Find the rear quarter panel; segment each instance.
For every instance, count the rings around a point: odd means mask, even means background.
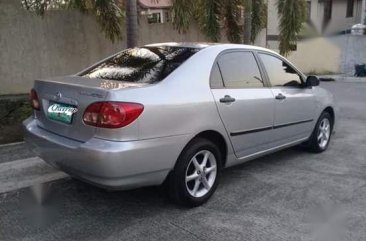
[[[110,100],[143,103],[144,110],[140,117],[128,127],[117,130],[104,130],[96,133],[98,137],[113,140],[124,140],[128,137],[140,139],[148,139],[179,135],[189,135],[192,137],[201,132],[207,130],[215,130],[222,134],[228,141],[226,132],[219,116],[209,85],[209,78],[212,66],[215,58],[220,51],[211,51],[203,49],[184,63],[164,80],[156,84],[141,88],[133,88],[111,91],[105,100]],[[137,127],[138,131],[138,135],[136,137],[136,128],[132,127]]]

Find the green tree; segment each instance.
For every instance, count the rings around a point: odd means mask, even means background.
[[[174,20],[173,24],[178,31],[183,32],[187,31],[192,21],[196,19],[201,30],[205,35],[213,41],[220,41],[220,28],[224,26],[227,38],[231,42],[241,42],[241,35],[244,34],[244,43],[253,43],[256,37],[261,30],[266,27],[267,21],[267,5],[265,0],[174,0],[173,3]],[[298,34],[299,34],[306,19],[306,15],[307,9],[305,0],[277,0],[277,9],[279,20],[279,26],[280,32],[279,36],[280,46],[280,53],[287,56],[291,50],[293,45],[296,44]],[[244,32],[240,27],[238,19],[242,5],[245,9],[245,15]]]
[[[304,0],[277,0],[277,10],[279,18],[279,28],[280,32],[279,37],[280,44],[279,45],[279,49],[281,54],[286,56],[290,53],[294,44],[296,44],[298,35],[299,34],[306,19],[307,14],[306,1]]]
[[[122,26],[124,16],[124,12],[122,8],[122,5],[117,3],[117,0],[22,0],[22,4],[25,9],[34,12],[39,15],[44,16],[47,10],[54,9],[75,9],[88,14],[94,15],[102,30],[109,39],[113,42],[122,38],[121,26]]]
[[[238,43],[242,42],[242,36],[244,35],[245,43],[253,43],[256,37],[261,30],[266,27],[267,19],[267,7],[266,0],[173,0],[173,26],[180,32],[186,32],[193,21],[197,22],[200,29],[209,39],[216,42],[220,41],[221,35],[221,29],[224,28],[227,39],[231,42]],[[42,16],[50,9],[76,9],[82,12],[94,15],[102,30],[105,34],[113,42],[122,38],[122,24],[126,13],[127,47],[133,47],[137,45],[138,26],[137,21],[138,16],[137,9],[137,0],[22,0],[24,8],[28,10],[33,11]],[[306,17],[306,0],[276,0],[279,19],[280,39],[280,50],[281,54],[287,55],[291,50],[296,41]],[[243,29],[239,21],[241,12],[244,6],[247,19]]]
[[[180,32],[186,32],[189,28],[192,22],[196,21],[202,32],[211,40],[216,42],[220,40],[221,34],[220,30],[222,25],[225,27],[227,37],[229,41],[239,43],[241,40],[241,33],[242,33],[239,22],[240,16],[241,6],[243,6],[243,0],[173,0],[173,26]]]
[[[253,11],[253,0],[246,0],[245,2],[244,9],[245,7],[244,18],[244,34],[243,39],[244,44],[250,44],[254,42],[255,36],[252,37],[252,23]]]
[[[266,28],[267,24],[267,5],[264,0],[252,0],[252,5],[251,24],[251,29],[250,40],[253,44],[254,42],[256,37],[262,29]]]
[[[173,5],[174,19],[173,24],[179,32],[184,32],[188,30],[192,21],[196,21],[205,35],[211,40],[217,42],[220,40],[221,27],[224,28],[228,41],[236,43],[240,43],[243,30],[240,25],[239,21],[242,8],[246,0],[174,0]],[[137,20],[138,16],[137,9],[137,0],[126,0],[122,1],[114,0],[22,0],[23,5],[26,9],[34,12],[43,17],[48,9],[75,9],[88,14],[94,15],[106,36],[113,42],[122,38],[121,26],[122,27],[123,18],[126,17],[127,46],[132,47],[137,45],[138,25]],[[249,0],[254,1],[253,8],[253,21],[251,31],[244,34],[253,42],[255,37],[259,31],[265,27],[265,23],[266,7],[263,0]],[[257,13],[264,14],[261,18]]]

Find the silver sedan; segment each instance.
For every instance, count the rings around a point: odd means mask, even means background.
[[[314,152],[321,152],[327,149],[335,122],[335,109],[332,95],[318,86],[320,81],[314,76],[307,77],[285,58],[270,50],[251,46],[227,44],[193,44],[165,43],[124,50],[86,69],[75,75],[41,80],[36,80],[30,94],[34,114],[24,122],[25,140],[41,158],[50,164],[68,173],[72,176],[103,187],[117,189],[127,189],[145,186],[165,184],[170,197],[176,202],[191,206],[197,206],[207,201],[214,192],[219,182],[221,170],[278,150],[300,144]]]

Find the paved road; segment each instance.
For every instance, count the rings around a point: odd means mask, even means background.
[[[328,151],[319,155],[306,153],[296,149],[289,149],[224,171],[222,182],[213,198],[206,205],[193,209],[186,209],[175,206],[168,202],[159,188],[147,188],[125,192],[109,192],[66,178],[43,186],[44,200],[38,195],[38,200],[43,200],[44,204],[40,205],[32,201],[29,188],[4,194],[0,198],[0,240],[162,240],[305,240],[365,240],[366,232],[366,83],[331,82],[321,84],[334,93],[341,109],[337,132],[333,139]],[[32,190],[39,194],[42,187],[37,187]]]
[[[24,142],[20,142],[18,143],[14,143],[3,145],[0,146],[0,164],[13,161],[27,158],[32,157],[34,157],[34,155],[30,150],[26,148]]]
[[[0,194],[3,193],[16,190],[27,187],[60,179],[67,177],[65,173],[56,170],[52,167],[39,158],[34,156],[34,154],[28,149],[24,143],[17,143],[15,144],[4,145],[0,146]]]

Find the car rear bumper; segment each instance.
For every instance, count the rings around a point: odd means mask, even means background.
[[[35,153],[48,163],[75,177],[96,185],[112,189],[127,189],[160,184],[164,181],[169,172],[174,166],[176,160],[179,154],[189,139],[189,135],[183,135],[143,140],[125,142],[111,141],[101,139],[93,138],[85,142],[76,141],[53,133],[39,127],[35,118],[31,117],[23,122],[25,140]]]

